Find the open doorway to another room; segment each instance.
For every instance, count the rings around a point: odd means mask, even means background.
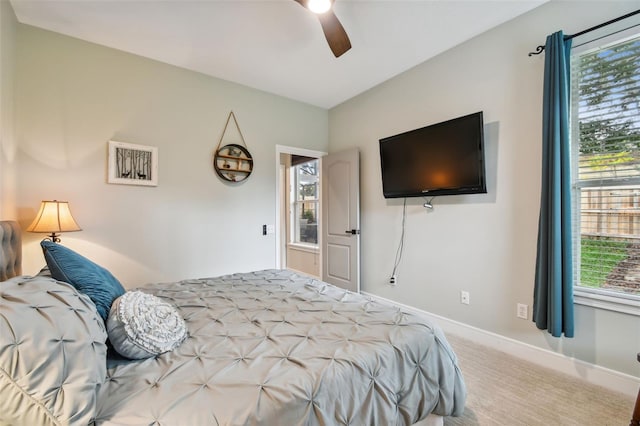
[[[277,263],[279,267],[297,271],[320,278],[321,274],[321,225],[320,220],[321,204],[321,162],[321,157],[323,153],[292,148],[280,147],[279,155],[278,209],[277,216],[278,220],[277,239]]]

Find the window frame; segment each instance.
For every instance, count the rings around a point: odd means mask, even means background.
[[[640,316],[640,295],[634,295],[622,292],[603,289],[598,289],[579,285],[581,257],[580,253],[581,231],[581,208],[580,191],[584,188],[608,186],[606,187],[626,186],[640,183],[640,178],[635,178],[631,181],[613,180],[605,182],[587,181],[580,181],[578,177],[579,145],[579,134],[577,82],[572,79],[571,86],[571,149],[573,175],[572,190],[572,221],[573,231],[574,299],[575,304],[633,315]],[[639,37],[640,33],[637,29],[629,29],[625,31],[617,31],[612,27],[607,34],[598,33],[591,36],[591,40],[574,40],[574,46],[571,53],[571,63],[572,75],[577,62],[576,58],[587,53],[595,48],[601,47]]]

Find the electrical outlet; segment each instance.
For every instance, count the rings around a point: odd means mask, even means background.
[[[528,319],[528,305],[519,303],[517,305],[517,317],[520,318],[524,319]]]
[[[468,305],[470,304],[470,293],[467,291],[462,290],[460,293],[460,303]]]
[[[396,275],[392,275],[390,278],[389,283],[390,285],[395,286],[397,283],[397,277]]]

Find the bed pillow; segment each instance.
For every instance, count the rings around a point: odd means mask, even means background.
[[[77,253],[59,244],[44,239],[41,244],[46,262],[52,276],[57,280],[67,282],[86,295],[93,301],[102,319],[106,322],[111,305],[115,299],[126,292],[120,283],[109,271]]]
[[[173,350],[181,344],[187,336],[186,326],[183,319],[175,308],[156,296],[138,291],[129,291],[114,301],[107,322],[107,330],[110,342],[114,349],[122,356],[132,359],[141,359],[150,357]]]
[[[104,324],[91,300],[68,283],[57,281],[50,277],[37,277],[22,276],[0,283],[0,425],[91,425],[95,416],[97,404],[97,392],[106,379],[107,335]]]

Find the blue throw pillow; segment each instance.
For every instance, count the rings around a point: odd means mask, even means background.
[[[46,262],[54,279],[72,284],[79,291],[87,295],[94,303],[100,316],[106,321],[113,301],[125,293],[125,290],[117,279],[107,270],[75,252],[61,245],[44,239],[41,244]]]

